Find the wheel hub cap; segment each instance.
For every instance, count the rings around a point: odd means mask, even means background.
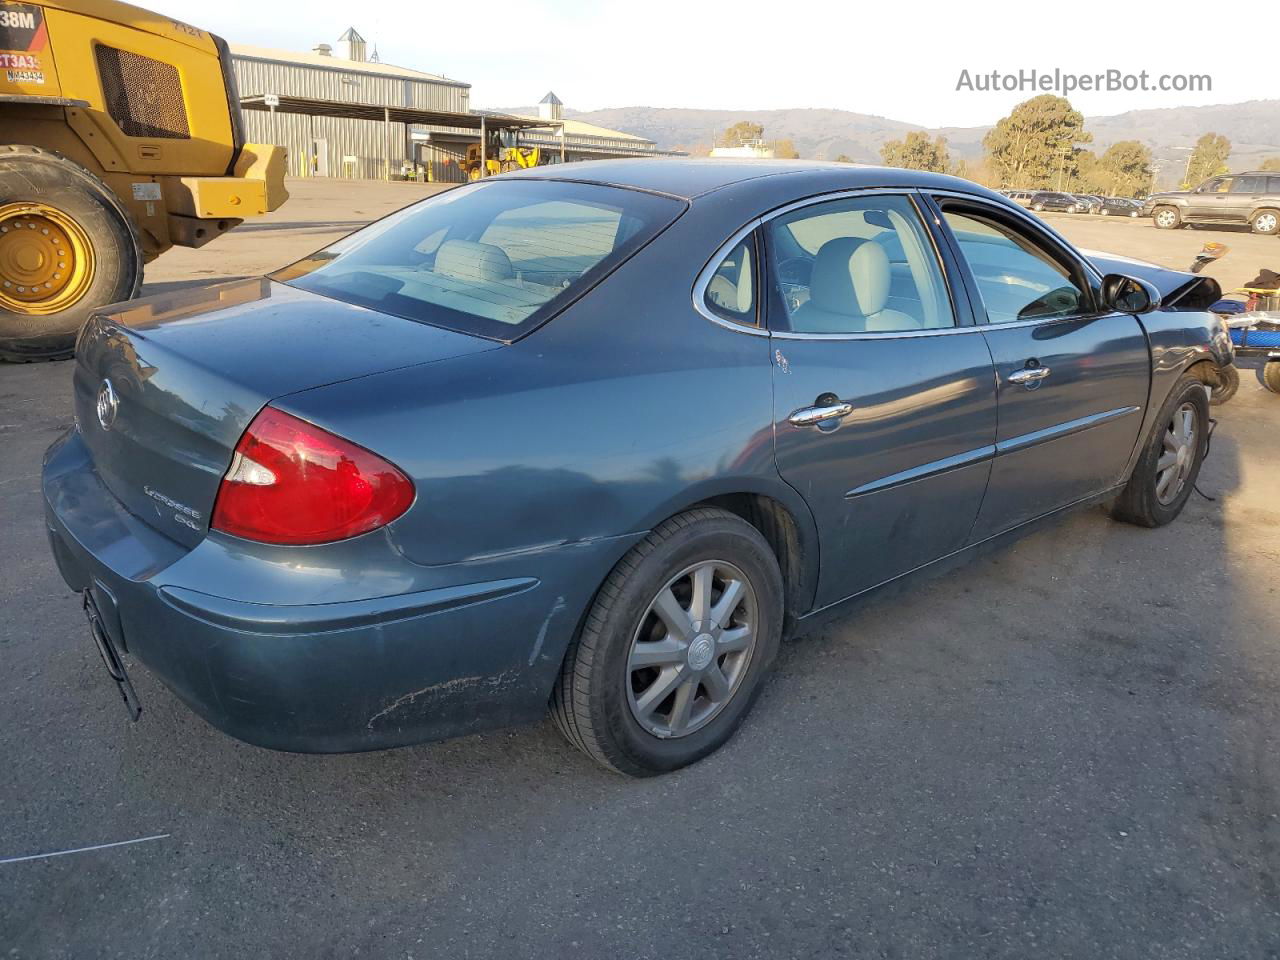
[[[647,733],[663,739],[687,736],[713,720],[736,695],[747,672],[756,641],[758,607],[754,589],[740,569],[724,560],[698,562],[673,577],[650,603],[633,636],[626,663],[625,690],[633,718]]]
[[[57,209],[43,204],[13,203],[0,206],[0,307],[16,313],[37,315],[55,313],[70,307],[84,295],[93,280],[93,262],[92,248],[87,235],[77,222]]]
[[[1193,468],[1198,441],[1195,407],[1190,403],[1184,403],[1175,412],[1167,426],[1162,439],[1162,448],[1156,466],[1155,492],[1158,500],[1163,504],[1173,503],[1184,488]]]
[[[714,656],[715,642],[712,636],[708,634],[700,634],[688,648],[687,662],[690,668],[695,671],[702,671],[708,666]]]

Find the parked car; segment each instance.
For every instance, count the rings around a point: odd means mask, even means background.
[[[1035,191],[1013,189],[1004,192],[1007,197],[1019,205],[1025,207],[1030,207]]]
[[[1031,209],[1038,211],[1058,211],[1075,213],[1079,211],[1080,203],[1077,198],[1072,195],[1058,192],[1041,191],[1032,195],[1030,202]]]
[[[1188,223],[1209,222],[1249,224],[1255,233],[1269,235],[1280,234],[1280,173],[1256,171],[1233,175],[1212,177],[1193,190],[1158,193],[1146,199],[1141,215],[1152,217],[1156,228],[1177,229]]]
[[[568,740],[605,765],[635,776],[670,770],[704,757],[731,737],[760,691],[784,632],[804,630],[884,585],[1005,540],[1068,508],[1111,499],[1114,517],[1149,527],[1171,522],[1184,507],[1207,447],[1209,421],[1203,370],[1230,357],[1229,338],[1203,304],[1219,298],[1214,281],[1131,261],[1084,255],[1018,206],[968,181],[916,171],[735,162],[616,160],[533,169],[456,188],[394,214],[268,277],[161,295],[92,318],[79,339],[73,378],[75,425],[47,451],[42,480],[52,550],[66,583],[81,594],[95,642],[135,719],[138,707],[122,655],[137,658],[208,722],[250,743],[294,751],[360,751],[462,734],[552,713]]]
[[[1123,198],[1108,197],[1101,199],[1098,213],[1105,216],[1120,216],[1136,218],[1140,215],[1140,204],[1135,201]]]
[[[1090,195],[1076,194],[1077,204],[1077,208],[1076,212],[1095,214],[1100,214],[1103,204],[1103,200],[1100,196]]]

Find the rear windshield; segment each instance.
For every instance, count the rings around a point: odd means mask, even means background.
[[[684,202],[633,190],[559,181],[515,180],[479,183],[452,189],[390,216],[273,275],[273,279],[321,295],[437,326],[505,341],[516,339],[566,305],[651,239],[683,211]]]

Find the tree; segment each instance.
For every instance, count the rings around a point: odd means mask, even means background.
[[[1231,141],[1224,136],[1210,132],[1205,134],[1198,140],[1189,160],[1184,189],[1194,187],[1210,177],[1227,172],[1226,162],[1231,152]]]
[[[1134,197],[1145,194],[1150,188],[1153,176],[1151,151],[1144,145],[1136,140],[1114,142],[1098,159],[1092,191],[1114,196]]]
[[[773,142],[772,147],[775,158],[786,159],[798,159],[800,155],[791,139],[781,139]]]
[[[1084,118],[1067,99],[1044,93],[1019,104],[985,136],[983,142],[989,167],[1003,185],[1018,187],[1041,187],[1068,181],[1076,172],[1076,144],[1092,142],[1092,135],[1083,130]]]
[[[842,153],[835,158],[835,162],[842,163],[853,163],[854,161],[847,155]]]
[[[762,140],[764,130],[763,125],[748,121],[741,121],[729,127],[717,140],[717,146],[736,147],[749,142]]]
[[[881,148],[881,157],[886,165],[895,167],[936,172],[945,172],[949,169],[951,162],[945,138],[940,136],[932,141],[924,132],[912,131],[902,140],[887,141]]]
[[[1280,172],[1280,156],[1273,156],[1265,160],[1261,168],[1262,170],[1267,171]]]

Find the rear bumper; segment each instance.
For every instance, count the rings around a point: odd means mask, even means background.
[[[163,177],[168,212],[175,216],[199,219],[242,219],[267,213],[276,209],[289,198],[284,182],[286,162],[285,148],[276,145],[246,144],[241,148],[231,177]]]
[[[397,582],[414,587],[403,592],[320,603],[292,602],[315,593],[317,577],[333,584],[334,570],[291,563],[286,578],[265,569],[257,580],[277,578],[273,602],[219,596],[220,588],[245,582],[243,565],[257,563],[208,540],[192,550],[168,540],[126,511],[99,481],[78,434],[72,432],[48,450],[43,481],[48,534],[62,576],[74,590],[92,590],[116,646],[142,663],[206,721],[234,737],[263,747],[302,752],[361,751],[449,737],[541,717],[569,639],[597,584],[635,538],[627,537],[524,553],[508,560],[427,568],[409,565]]]

